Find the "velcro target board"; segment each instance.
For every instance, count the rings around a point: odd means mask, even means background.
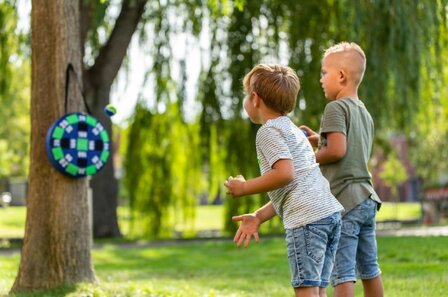
[[[78,112],[65,115],[54,122],[47,132],[46,139],[46,149],[49,160],[56,169],[65,175],[76,178],[94,175],[103,168],[106,164],[110,154],[110,139],[108,133],[100,122],[93,116],[83,113]]]

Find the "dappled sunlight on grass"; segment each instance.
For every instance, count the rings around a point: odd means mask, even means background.
[[[209,242],[197,244],[182,244],[178,246],[173,245],[150,248],[124,249],[109,248],[94,253],[95,265],[100,282],[125,284],[129,282],[142,282],[142,279],[146,279],[158,288],[163,288],[181,296],[264,296],[259,294],[251,295],[253,285],[257,283],[257,292],[264,291],[263,287],[276,287],[282,291],[278,296],[286,296],[292,292],[289,286],[289,273],[284,250],[278,249],[278,245],[285,247],[281,240],[267,240],[257,246],[252,246],[248,249],[238,249],[230,242]],[[126,265],[126,272],[119,269]],[[284,284],[279,288],[279,284]]]
[[[155,296],[204,297],[221,296],[262,297],[293,296],[289,281],[289,270],[286,257],[285,243],[283,237],[270,237],[262,234],[260,244],[252,242],[248,249],[236,248],[231,238],[209,241],[186,240],[144,241],[131,241],[127,238],[121,239],[96,241],[92,254],[96,274],[99,280],[99,284],[86,284],[31,294],[21,294],[17,297],[67,296],[71,297],[140,296]],[[443,296],[448,290],[448,237],[378,237],[379,259],[382,270],[386,296],[391,297],[426,296]],[[11,287],[17,273],[20,257],[18,251],[13,252],[5,250],[0,256],[0,295],[6,294]],[[223,206],[213,206],[201,210],[215,218],[213,223],[202,222],[201,227],[218,226],[223,210]],[[3,220],[0,225],[20,226],[19,221],[24,219],[25,208],[13,208],[12,213],[13,220]],[[409,204],[404,207],[407,218],[415,217],[420,210],[418,205]],[[384,217],[395,207],[386,203],[379,213]],[[362,296],[362,282],[356,282],[356,297]],[[331,289],[328,296],[332,296]]]
[[[260,244],[251,244],[247,249],[235,247],[231,239],[225,240],[206,241],[198,243],[182,241],[158,242],[150,242],[143,245],[115,244],[104,245],[100,248],[95,248],[92,253],[96,274],[99,280],[99,284],[81,284],[74,289],[69,288],[33,295],[17,295],[21,297],[67,296],[71,297],[139,296],[218,297],[252,297],[259,296],[264,297],[293,296],[289,281],[289,270],[286,257],[285,243],[283,237],[271,238],[262,236]],[[386,296],[391,297],[418,297],[443,296],[448,290],[448,249],[448,237],[378,237],[379,259],[382,270]],[[0,254],[0,294],[5,294],[12,285],[16,274],[19,261],[19,253],[11,254]],[[356,282],[356,297],[362,296],[361,282]],[[65,292],[64,295],[51,295],[55,292]],[[327,296],[332,297],[331,288]]]

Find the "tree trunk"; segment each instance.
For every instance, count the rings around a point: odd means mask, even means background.
[[[111,137],[111,144],[113,138],[111,120],[104,115],[103,108],[109,103],[110,91],[113,82],[121,66],[133,34],[144,13],[145,7],[147,0],[123,0],[122,8],[110,36],[105,44],[100,50],[99,54],[91,68],[84,72],[85,96],[94,116],[101,121]],[[111,147],[111,157],[106,166],[97,174],[93,177],[91,185],[93,194],[93,233],[95,238],[116,237],[121,237],[117,217],[118,195],[118,182],[114,175],[114,163],[113,156],[115,149],[113,145]],[[89,6],[84,4],[82,14],[85,20],[89,20]],[[86,36],[86,29],[82,29],[82,35]]]
[[[108,131],[111,138],[110,155],[110,159],[104,168],[92,178],[91,185],[93,196],[93,230],[94,238],[102,238],[121,237],[121,233],[118,224],[117,212],[118,202],[118,181],[115,177],[114,172],[114,162],[113,157],[115,153],[115,146],[112,141],[112,124],[110,119],[105,114],[103,109],[109,102],[110,87],[105,86],[104,89],[97,89],[89,90],[94,93],[86,92],[87,96],[95,95],[96,100],[91,111],[94,116],[103,123],[104,128]]]
[[[79,22],[79,1],[49,0],[32,0],[32,37],[31,42],[32,58],[31,136],[29,187],[27,202],[27,213],[25,235],[19,271],[10,293],[57,287],[66,284],[95,281],[95,276],[91,262],[91,235],[88,198],[87,193],[87,178],[76,179],[65,176],[52,167],[46,155],[45,142],[46,133],[51,124],[65,113],[83,111],[81,68],[81,54]],[[68,93],[67,111],[65,109],[65,97],[66,71],[68,63],[72,64],[75,71],[70,73],[70,81]]]

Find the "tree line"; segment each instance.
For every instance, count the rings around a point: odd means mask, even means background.
[[[25,240],[20,269],[13,291],[56,286],[60,284],[94,279],[88,250],[90,231],[85,223],[88,219],[87,181],[63,178],[53,171],[43,156],[42,137],[50,124],[63,113],[62,105],[66,63],[71,62],[82,85],[82,93],[74,89],[68,105],[70,110],[82,111],[84,96],[93,115],[101,120],[110,132],[112,126],[101,110],[109,101],[112,85],[126,57],[131,38],[135,35],[154,61],[147,73],[147,81],[153,81],[156,107],[145,104],[147,98],[141,97],[128,127],[123,133],[126,142],[123,183],[128,193],[133,218],[146,221],[146,236],[168,236],[176,219],[188,220],[194,216],[194,208],[200,195],[207,194],[210,200],[223,195],[222,181],[229,175],[240,173],[249,177],[258,172],[254,146],[254,139],[257,128],[244,117],[242,110],[241,78],[254,64],[262,62],[282,62],[297,70],[302,82],[302,88],[293,118],[297,124],[305,123],[317,130],[325,103],[319,82],[321,56],[326,47],[342,40],[355,41],[364,48],[367,56],[367,71],[359,94],[374,117],[378,147],[387,148],[387,138],[393,133],[402,133],[408,138],[418,172],[428,181],[435,180],[438,173],[446,170],[444,146],[447,138],[448,91],[442,87],[447,76],[447,1],[387,1],[321,1],[273,0],[197,1],[189,0],[167,1],[123,0],[115,7],[118,14],[111,16],[115,4],[110,1],[32,1],[31,36],[23,36],[21,40],[12,38],[17,21],[16,1],[6,0],[0,4],[0,21],[2,25],[0,67],[3,74],[0,78],[1,118],[8,128],[0,127],[0,150],[23,157],[28,149],[26,135],[31,134],[29,170],[22,161],[15,174],[28,174],[30,182]],[[172,76],[172,35],[184,31],[198,39],[207,30],[210,44],[202,53],[201,70],[195,101],[202,107],[194,120],[186,120],[186,60],[180,63],[182,80]],[[93,231],[96,237],[120,236],[116,215],[118,183],[114,175],[114,165],[111,159],[109,165],[92,179],[93,199]],[[15,96],[14,90],[30,86],[19,78],[24,77],[31,59],[31,132],[20,128],[22,137],[13,145],[8,110],[19,118],[26,118],[26,114],[16,102],[26,102],[26,95]],[[224,198],[227,218],[235,213],[252,209],[267,197],[257,196],[243,201]],[[0,161],[8,165],[13,163],[1,153]],[[22,58],[23,64],[13,63],[15,54]],[[47,273],[42,274],[32,259],[36,260]],[[74,234],[72,238],[63,237],[66,230]],[[228,220],[227,231],[236,227]],[[49,217],[38,217],[42,213],[50,213]],[[81,222],[73,227],[72,221]]]

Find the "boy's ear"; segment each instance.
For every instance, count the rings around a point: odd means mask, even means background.
[[[345,70],[344,69],[340,69],[339,72],[339,81],[341,82],[345,82],[347,78],[347,74]]]
[[[259,107],[261,98],[260,98],[256,92],[253,92],[252,96],[253,95],[252,99],[253,98],[252,102],[254,106],[255,107]]]

